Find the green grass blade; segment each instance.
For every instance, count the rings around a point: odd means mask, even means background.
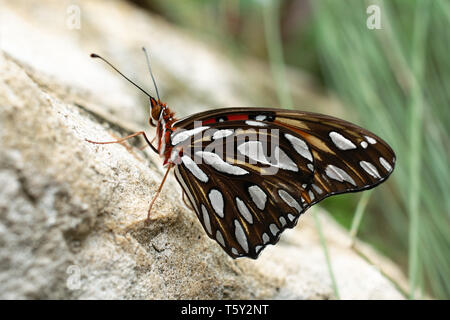
[[[356,236],[361,222],[366,208],[373,190],[369,190],[369,191],[364,192],[361,197],[356,208],[350,231],[350,236],[352,240],[352,246],[353,244]]]
[[[422,120],[424,111],[424,101],[421,87],[424,70],[424,47],[429,16],[428,1],[419,1],[416,8],[416,20],[413,38],[413,47],[411,60],[412,74],[411,100],[409,110],[410,128],[409,132],[410,138],[410,155],[409,172],[410,178],[408,203],[410,216],[409,245],[409,266],[410,288],[410,298],[414,300],[416,290],[421,282],[420,268],[420,250],[419,246],[420,228],[420,210],[421,166],[422,143],[423,137],[423,124]]]
[[[333,291],[336,298],[336,299],[340,299],[340,296],[337,284],[332,267],[331,260],[330,258],[326,241],[323,235],[321,223],[317,214],[313,214],[314,220],[319,234],[320,240],[321,245],[325,256],[326,261],[329,274],[331,279]]]
[[[283,50],[280,32],[279,7],[280,5],[278,0],[270,0],[264,2],[262,5],[266,44],[268,52],[270,65],[278,98],[281,105],[281,107],[291,109],[293,105],[286,76],[285,63],[284,64]]]

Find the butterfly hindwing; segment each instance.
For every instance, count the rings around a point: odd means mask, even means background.
[[[174,123],[177,129],[172,135],[174,157],[179,157],[175,172],[176,177],[194,208],[207,234],[219,243],[232,258],[247,256],[255,259],[266,245],[276,243],[284,229],[294,227],[300,214],[312,205],[330,195],[367,189],[375,186],[385,180],[393,170],[395,159],[394,153],[386,143],[368,131],[342,120],[317,114],[276,109],[229,108],[205,112]]]
[[[295,200],[297,192],[302,189],[300,182],[304,178],[312,179],[312,172],[304,166],[303,171],[295,166],[295,159],[291,161],[290,165],[295,167],[297,171],[277,169],[277,174],[265,175],[272,172],[266,171],[263,175],[264,169],[272,167],[264,163],[268,160],[267,154],[259,156],[260,162],[250,159],[246,154],[253,156],[241,147],[247,142],[238,138],[249,128],[258,134],[261,128],[252,128],[244,124],[232,134],[228,136],[228,144],[230,139],[234,140],[237,155],[243,158],[240,162],[205,150],[206,142],[191,158],[185,154],[181,157],[181,163],[175,167],[175,174],[177,179],[182,186],[194,208],[207,234],[219,243],[230,256],[235,257],[245,256],[256,258],[263,248],[268,244],[276,244],[281,233],[285,228],[294,226],[305,205],[300,201]],[[202,137],[206,141],[210,141],[210,135],[206,134]],[[298,163],[306,162],[299,158]],[[297,179],[291,179],[294,173]],[[277,160],[285,160],[282,156]],[[260,136],[265,137],[266,133]]]

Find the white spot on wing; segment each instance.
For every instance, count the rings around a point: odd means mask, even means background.
[[[236,175],[244,175],[249,173],[249,172],[237,166],[229,164],[221,159],[220,156],[213,152],[197,151],[195,154],[203,158],[206,163],[211,166],[218,171],[229,174]]]
[[[232,250],[231,250],[234,255],[239,255],[239,254],[236,248],[232,248]]]
[[[237,148],[240,153],[246,156],[251,160],[257,161],[257,162],[268,165],[278,167],[282,169],[298,172],[298,167],[289,157],[286,153],[277,146],[275,146],[273,154],[271,157],[272,162],[266,157],[263,146],[261,141],[248,141],[240,144]]]
[[[224,217],[224,200],[221,192],[216,189],[211,189],[208,195],[209,198],[212,206],[217,215],[222,218]]]
[[[284,217],[282,216],[278,218],[280,219],[279,220],[282,227],[284,227],[287,223]]]
[[[209,215],[205,206],[202,203],[201,207],[202,211],[203,219],[204,224],[207,230],[210,235],[212,234],[212,231],[210,221]]]
[[[314,184],[312,184],[313,189],[320,195],[323,192],[321,188]]]
[[[292,135],[285,133],[285,137],[289,140],[296,151],[298,153],[305,158],[312,162],[313,160],[312,154],[310,152],[308,146],[306,142],[299,138]]]
[[[274,152],[275,160],[278,161],[274,165],[282,169],[296,172],[298,171],[298,167],[297,166],[293,160],[289,158],[289,156],[281,149],[277,146],[276,146],[274,150]]]
[[[288,218],[291,222],[295,220],[295,216],[289,213],[287,216]]]
[[[237,148],[240,153],[260,163],[270,165],[270,164],[269,160],[265,156],[262,144],[260,141],[249,141],[239,145]]]
[[[250,126],[257,126],[262,127],[266,126],[266,124],[262,122],[258,121],[246,120],[245,123]]]
[[[362,141],[360,144],[362,148],[366,149],[368,145],[369,144],[365,141]]]
[[[356,184],[350,175],[346,172],[340,168],[337,167],[333,165],[328,165],[325,171],[326,175],[332,179],[336,180],[341,182],[346,181],[356,186]]]
[[[280,230],[279,229],[276,225],[277,224],[270,224],[269,228],[272,234],[275,236],[279,233]]]
[[[312,191],[310,191],[312,190],[308,191],[308,194],[310,198],[311,202],[314,201],[315,197]]]
[[[278,192],[279,196],[281,197],[283,201],[291,207],[296,209],[299,214],[302,210],[302,209],[300,205],[289,193],[282,189],[279,189]]]
[[[198,166],[190,157],[186,156],[182,156],[181,159],[183,163],[190,172],[200,181],[205,183],[208,182],[209,178],[208,177]]]
[[[239,244],[246,253],[248,253],[248,245],[247,238],[244,231],[242,226],[237,219],[234,220],[235,228],[235,236]]]
[[[365,139],[371,144],[376,144],[377,141],[373,138],[369,136],[365,136]]]
[[[208,126],[201,126],[203,127],[199,127],[189,130],[176,131],[172,133],[171,138],[172,145],[176,145],[186,140],[190,137],[205,130],[209,128]]]
[[[265,115],[258,115],[254,118],[256,119],[254,120],[263,121],[268,117]]]
[[[212,138],[215,140],[227,137],[233,134],[234,132],[233,130],[227,129],[221,129],[223,130],[219,130],[214,133]]]
[[[216,235],[216,239],[224,248],[225,246],[226,248],[225,243],[222,233],[218,230],[217,230]]]
[[[267,244],[270,240],[269,236],[265,233],[263,233],[262,238],[264,244]]]
[[[245,219],[248,223],[252,224],[253,222],[253,218],[248,208],[242,200],[238,197],[236,197],[236,204],[239,212]]]
[[[329,135],[333,142],[336,146],[337,147],[342,150],[347,150],[356,149],[356,145],[351,141],[339,133],[334,131],[330,131]]]
[[[312,163],[308,163],[307,166],[310,171],[314,171],[314,167]]]
[[[267,195],[265,193],[259,186],[255,185],[248,187],[248,190],[252,199],[252,200],[255,204],[260,210],[264,210],[266,203],[267,199]]]
[[[378,173],[377,169],[372,163],[365,161],[360,161],[360,166],[370,175],[375,178],[381,178],[380,174]]]
[[[392,170],[392,166],[382,157],[380,157],[379,160],[381,165],[389,172],[393,171]]]

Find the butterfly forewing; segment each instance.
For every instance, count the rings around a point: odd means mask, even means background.
[[[372,188],[386,179],[393,170],[395,159],[392,149],[383,141],[368,131],[342,120],[317,114],[276,109],[230,108],[204,112],[174,123],[177,129],[172,135],[173,151],[178,160],[175,170],[176,177],[194,208],[207,234],[219,243],[232,258],[247,256],[255,259],[266,245],[276,243],[284,229],[294,227],[300,214],[312,205],[330,195]]]

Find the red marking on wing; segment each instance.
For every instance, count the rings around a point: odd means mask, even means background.
[[[204,125],[207,124],[216,123],[216,121],[213,117],[212,119],[205,120],[201,123]]]
[[[226,121],[237,121],[248,120],[249,118],[250,117],[246,114],[234,114],[236,115],[232,115],[226,116]],[[214,118],[209,119],[205,120],[202,123],[203,125],[215,123],[218,121]]]
[[[230,115],[226,118],[228,118],[228,121],[246,120],[250,119],[249,118],[248,115],[244,114],[238,114],[236,115]]]

